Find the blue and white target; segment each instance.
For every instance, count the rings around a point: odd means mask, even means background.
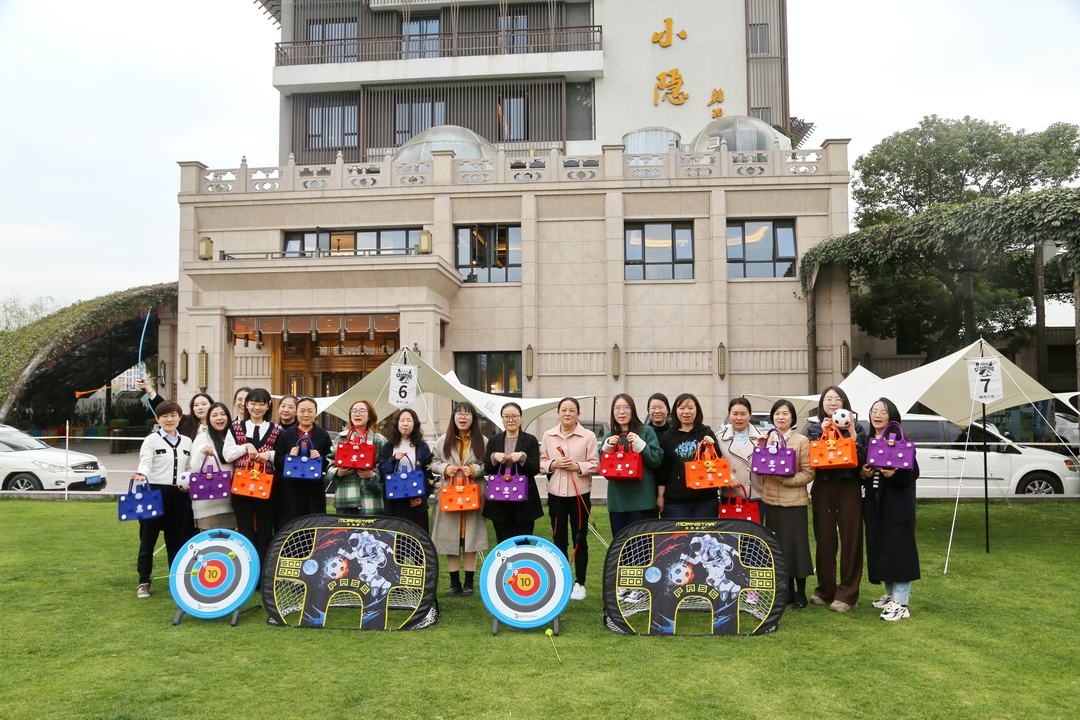
[[[550,541],[532,536],[519,536],[500,543],[489,554],[480,573],[480,593],[486,607],[499,622],[518,628],[536,628],[554,620],[568,605],[573,585],[572,575],[567,559]]]
[[[175,558],[170,571],[170,591],[175,602],[187,614],[201,618],[214,618],[226,616],[244,605],[253,593],[259,578],[259,561],[255,547],[249,540],[239,533],[231,530],[220,529],[203,532],[193,537]]]

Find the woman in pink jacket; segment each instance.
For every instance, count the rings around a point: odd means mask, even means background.
[[[558,406],[559,425],[545,433],[541,441],[540,471],[548,475],[548,508],[552,526],[553,542],[575,565],[576,580],[570,599],[579,600],[586,598],[585,582],[588,559],[587,535],[590,512],[591,476],[596,473],[599,465],[598,444],[594,433],[582,427],[578,421],[580,407],[576,398],[568,397],[561,400]],[[574,541],[573,555],[568,553],[570,530]]]

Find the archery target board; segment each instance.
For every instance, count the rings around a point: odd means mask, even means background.
[[[786,568],[779,544],[772,532],[758,523],[742,519],[675,520],[661,519],[634,522],[619,533],[607,552],[604,574],[605,625],[615,632],[646,635],[698,634],[695,630],[687,631],[679,627],[680,616],[686,621],[698,613],[709,613],[711,632],[699,634],[725,635],[759,635],[776,631],[784,611],[787,592]]]
[[[517,536],[500,543],[489,554],[482,568],[480,579],[480,593],[486,607],[499,622],[515,627],[527,629],[539,627],[555,619],[567,606],[573,586],[573,580],[568,560],[555,545],[544,539],[531,536]]]
[[[259,561],[255,547],[246,537],[232,530],[219,529],[203,532],[193,537],[175,558],[170,571],[170,589],[173,599],[184,612],[197,618],[218,618],[228,615],[243,606],[253,593],[259,577]]]

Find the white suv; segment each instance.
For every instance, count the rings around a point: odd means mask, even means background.
[[[971,443],[966,446],[944,444],[965,442],[968,432],[939,415],[903,415],[902,423],[907,439],[916,442],[916,457],[920,470],[916,493],[920,497],[983,497],[983,448],[985,443],[990,496],[999,497],[1012,493],[1025,494],[1080,493],[1080,474],[1077,463],[1073,458],[1049,451],[1017,444],[979,425],[971,426]]]
[[[0,489],[18,491],[63,490],[100,490],[106,485],[107,471],[93,455],[70,451],[50,446],[10,426],[0,425]]]

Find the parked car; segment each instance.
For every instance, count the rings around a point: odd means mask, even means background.
[[[106,486],[107,469],[100,464],[95,456],[50,446],[10,426],[0,425],[0,489],[14,491],[69,490],[100,490]]]
[[[1017,444],[978,424],[973,424],[970,429],[970,444],[966,446],[945,444],[967,441],[969,433],[943,417],[931,415],[903,415],[902,423],[907,439],[916,442],[916,457],[921,471],[916,493],[919,497],[981,497],[983,493],[983,449],[986,448],[989,495],[999,497],[1006,494],[1080,494],[1080,468],[1075,460],[1050,451]],[[861,424],[868,428],[868,422],[860,420]]]

